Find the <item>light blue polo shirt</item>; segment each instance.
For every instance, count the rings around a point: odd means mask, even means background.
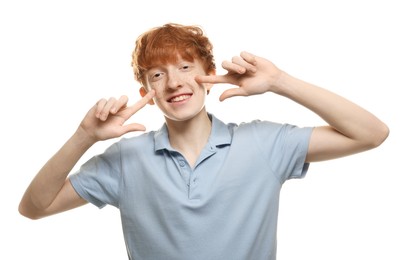
[[[146,133],[136,137],[122,139],[108,148],[103,154],[94,157],[84,164],[79,171],[70,177],[71,183],[81,197],[101,208],[107,204],[115,206],[120,210],[125,241],[130,259],[211,260],[247,260],[276,259],[276,235],[279,197],[282,184],[288,179],[303,177],[308,169],[305,159],[312,128],[302,128],[290,125],[263,121],[255,121],[239,124],[225,124],[210,114],[212,121],[211,135],[194,168],[190,167],[184,157],[170,146],[166,124],[160,130]]]

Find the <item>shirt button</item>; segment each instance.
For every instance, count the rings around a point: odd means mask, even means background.
[[[180,159],[179,164],[182,168],[183,167],[185,166],[185,161],[181,160]]]

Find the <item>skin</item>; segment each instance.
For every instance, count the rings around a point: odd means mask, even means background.
[[[327,122],[327,126],[315,127],[312,134],[306,159],[307,162],[313,162],[333,159],[365,151],[379,146],[388,136],[389,130],[385,124],[375,116],[361,107],[342,97],[325,89],[321,88],[298,79],[281,70],[268,60],[243,51],[239,56],[234,57],[231,62],[226,60],[221,66],[229,72],[225,75],[204,77],[200,76],[195,79],[199,82],[205,82],[213,84],[220,83],[229,83],[239,87],[224,91],[220,97],[221,101],[234,96],[248,96],[272,92],[286,97],[298,103],[314,112]]]
[[[74,166],[83,154],[96,142],[118,137],[132,131],[145,131],[145,126],[136,123],[124,124],[128,119],[147,104],[156,104],[163,112],[168,128],[170,144],[181,152],[192,167],[206,142],[211,132],[211,123],[207,115],[204,105],[206,93],[215,84],[225,83],[235,85],[235,88],[226,89],[220,97],[220,101],[236,96],[250,96],[270,92],[284,96],[311,110],[325,120],[326,126],[315,127],[311,136],[306,161],[311,162],[333,159],[372,149],[380,145],[387,137],[389,133],[388,127],[371,113],[342,97],[327,90],[297,79],[276,67],[273,63],[265,59],[243,51],[239,56],[233,57],[231,61],[224,61],[221,66],[229,72],[223,76],[205,73],[199,61],[187,62],[180,59],[175,63],[153,68],[147,72],[147,84],[140,89],[141,99],[131,106],[127,106],[128,99],[125,95],[119,98],[101,99],[89,110],[76,131],[54,156],[44,165],[27,189],[21,201],[19,208],[20,213],[28,218],[37,219],[71,209],[87,203],[74,190],[67,177]]]
[[[208,116],[204,105],[208,89],[212,85],[207,83],[198,83],[195,79],[197,76],[206,74],[201,63],[197,60],[190,62],[183,60],[179,58],[177,63],[173,64],[167,64],[163,66],[151,68],[146,74],[147,80],[147,86],[140,89],[140,94],[144,97],[149,90],[154,90],[156,94],[153,99],[164,115],[169,131],[169,139],[172,147],[181,152],[192,167],[201,151],[207,142],[211,129],[211,122]]]

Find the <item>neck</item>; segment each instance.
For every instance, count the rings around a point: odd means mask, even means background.
[[[169,140],[172,147],[180,152],[186,159],[191,167],[193,167],[197,159],[207,142],[211,132],[211,121],[204,108],[199,114],[192,118],[188,120],[182,121],[173,121],[166,118],[166,123],[168,128]]]

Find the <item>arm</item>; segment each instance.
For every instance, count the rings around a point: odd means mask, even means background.
[[[326,126],[315,127],[311,137],[306,161],[311,162],[332,159],[368,150],[378,146],[385,140],[389,133],[388,127],[371,113],[346,99],[325,89],[313,85],[293,77],[278,68],[272,63],[265,59],[243,51],[240,56],[233,58],[231,62],[226,61],[221,65],[229,72],[225,75],[215,76],[198,76],[195,80],[201,83],[229,83],[239,87],[225,90],[220,97],[221,101],[234,96],[246,96],[272,92],[286,97],[300,104],[314,112],[327,122]]]
[[[306,159],[307,162],[319,161],[337,158],[368,150],[377,147],[385,140],[389,133],[387,126],[372,114],[359,106],[342,97],[327,90],[310,84],[282,73],[279,83],[284,89],[283,95],[291,99],[313,111],[328,123],[328,126],[315,127],[310,140],[308,152]]]
[[[99,141],[118,137],[131,131],[145,131],[145,126],[136,123],[125,125],[124,124],[129,118],[148,103],[154,95],[154,91],[151,91],[134,105],[129,107],[126,106],[128,99],[124,96],[117,100],[113,98],[106,100],[102,99],[94,106],[89,111],[74,134],[61,148],[41,169],[28,187],[19,205],[19,212],[26,217],[33,219],[37,219],[71,209],[86,204],[86,201],[76,193],[67,177],[71,170],[86,151],[94,144]]]

